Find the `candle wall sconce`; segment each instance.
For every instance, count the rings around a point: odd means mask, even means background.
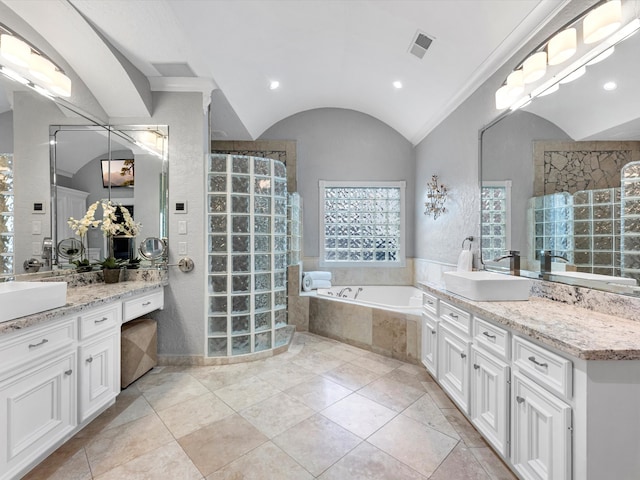
[[[438,185],[438,175],[432,175],[431,181],[427,183],[427,191],[426,195],[427,199],[425,203],[425,208],[424,215],[432,215],[434,220],[447,211],[444,205],[447,198],[448,190],[443,184]]]

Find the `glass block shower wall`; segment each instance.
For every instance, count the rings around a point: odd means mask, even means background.
[[[0,276],[14,273],[14,208],[13,185],[13,156],[10,154],[0,154]]]
[[[621,193],[620,188],[603,189],[578,191],[573,194],[574,238],[574,264],[578,267],[578,271],[599,274],[620,276],[620,209]]]
[[[551,251],[556,255],[565,257],[569,262],[573,264],[573,200],[570,194],[563,192],[536,197],[532,199],[534,210],[534,238],[535,260],[539,260],[540,250]]]
[[[206,350],[209,357],[245,355],[271,349],[285,344],[289,338],[284,328],[287,324],[286,284],[287,262],[287,190],[285,165],[279,161],[259,157],[214,154],[210,156],[207,183],[208,251],[208,277],[207,282],[208,302],[206,323],[207,339]]]
[[[288,238],[289,242],[288,263],[290,265],[296,265],[301,262],[302,238],[302,199],[298,193],[293,193],[289,195],[288,212]]]
[[[621,183],[622,187],[621,198],[621,271],[622,276],[640,280],[640,162],[631,162],[624,167],[621,172]]]

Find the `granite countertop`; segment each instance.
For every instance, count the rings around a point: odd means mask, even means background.
[[[69,315],[73,314],[114,301],[127,298],[162,288],[167,283],[162,281],[126,281],[113,284],[95,283],[94,284],[71,287],[67,288],[67,302],[65,306],[12,320],[0,323],[0,335],[9,333]]]
[[[487,302],[472,301],[446,291],[442,287],[420,282],[424,291],[435,294],[446,301],[484,319],[490,320],[510,328],[542,343],[578,358],[586,360],[640,360],[640,322],[598,312],[538,297],[532,297],[527,301]]]

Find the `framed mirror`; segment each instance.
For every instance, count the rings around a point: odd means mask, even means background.
[[[587,64],[583,75],[569,83],[561,84],[558,91],[546,96],[536,98],[528,105],[500,118],[481,132],[481,255],[483,264],[489,269],[504,271],[507,264],[493,260],[508,250],[520,250],[523,275],[559,282],[633,295],[640,294],[640,157],[640,63],[636,60],[640,49],[640,35],[635,34],[616,44],[614,50]]]
[[[82,219],[90,207],[98,202],[93,218],[101,221],[105,202],[110,202],[115,208],[116,222],[124,222],[128,215],[139,227],[134,234],[117,234],[112,237],[112,245],[107,245],[105,233],[98,227],[89,228],[85,236],[88,261],[95,262],[111,256],[123,260],[136,259],[140,240],[148,237],[167,238],[168,174],[168,127],[161,125],[127,126],[77,126],[59,125],[50,127],[52,185],[55,229],[53,230],[54,244],[79,235],[68,225],[69,218]],[[53,265],[65,266],[65,260],[57,257],[54,250]]]

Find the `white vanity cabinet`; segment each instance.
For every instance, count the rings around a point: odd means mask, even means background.
[[[122,309],[120,301],[106,307],[95,309],[82,315],[79,320],[80,330],[80,342],[78,359],[79,373],[79,419],[81,423],[91,418],[94,414],[113,401],[120,391],[120,333]]]
[[[36,328],[32,328],[9,335],[0,341],[0,479],[14,478],[29,465],[39,460],[43,452],[48,452],[73,431],[77,424],[77,411],[76,327],[75,318],[67,318]]]
[[[573,362],[519,335],[514,335],[511,330],[473,314],[456,305],[430,294],[425,294],[422,336],[422,362],[444,390],[486,439],[523,480],[577,480],[572,474],[572,381]],[[431,305],[426,304],[427,299],[431,300]]]
[[[471,315],[464,311],[440,299],[439,304],[439,316],[440,322],[438,332],[438,378],[442,387],[465,413],[469,414],[469,396],[470,392],[469,375],[471,339],[469,335]]]
[[[509,396],[510,368],[508,364],[474,345],[471,354],[471,382],[470,417],[472,422],[475,426],[504,458],[509,456]]]
[[[422,330],[422,337],[421,360],[423,364],[433,377],[437,378],[438,374],[437,367],[437,349],[438,341],[437,332],[439,320],[438,319],[438,299],[432,295],[425,293],[423,295]]]

